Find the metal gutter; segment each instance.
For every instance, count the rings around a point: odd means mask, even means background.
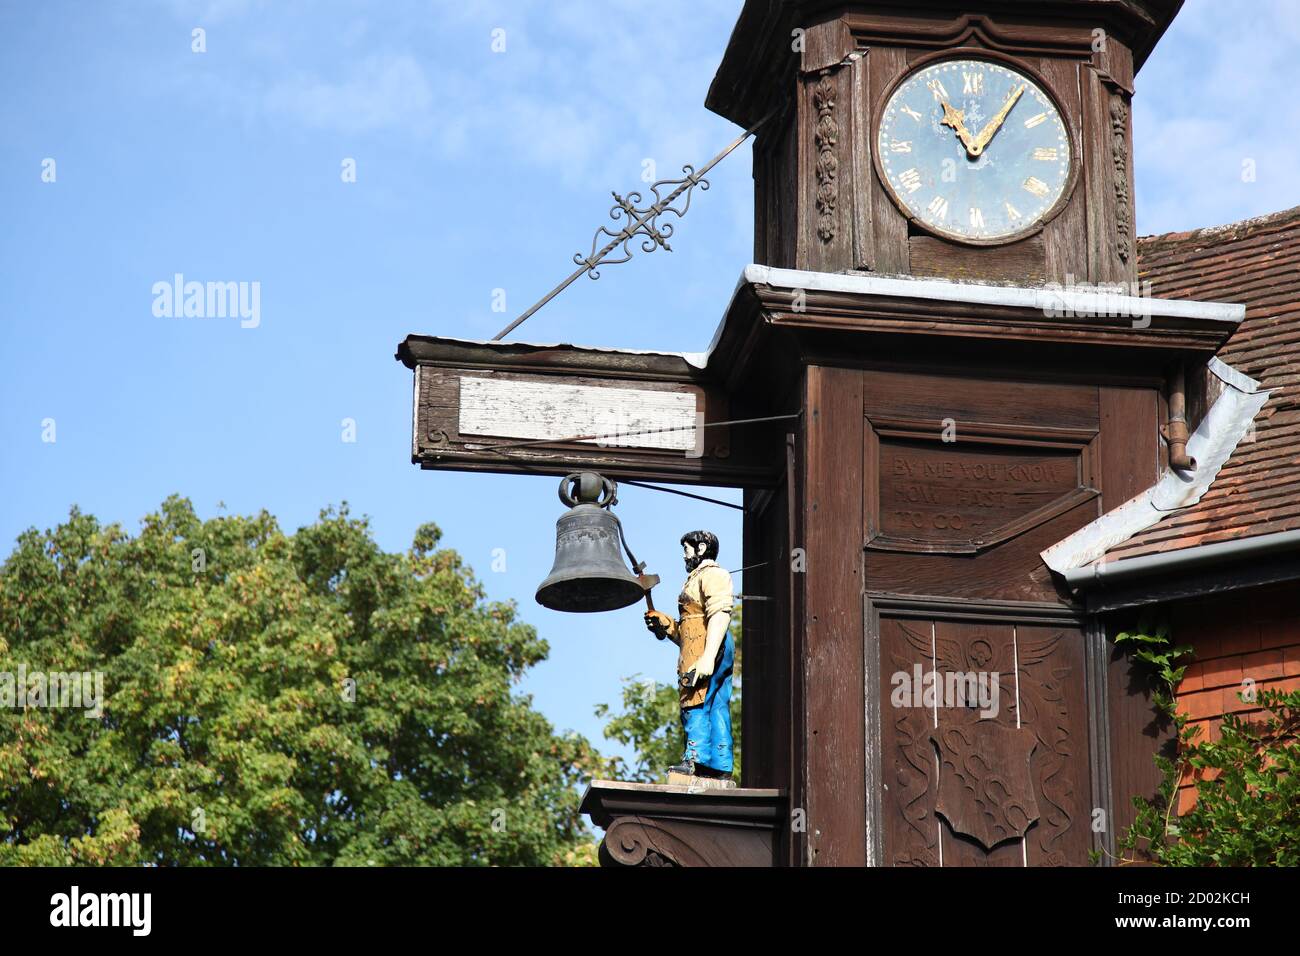
[[[1071,588],[1103,587],[1145,576],[1157,575],[1169,572],[1183,572],[1207,565],[1220,564],[1235,560],[1259,558],[1285,551],[1300,551],[1300,529],[1181,549],[1169,552],[1111,561],[1103,561],[1064,572],[1063,577]]]

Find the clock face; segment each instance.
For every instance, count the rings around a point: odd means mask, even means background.
[[[1010,241],[1035,230],[1056,208],[1070,182],[1072,168],[1071,139],[1055,102],[1037,82],[1017,69],[996,61],[966,58],[938,61],[911,74],[895,90],[882,112],[877,142],[880,171],[903,210],[934,233],[963,242],[987,243]]]

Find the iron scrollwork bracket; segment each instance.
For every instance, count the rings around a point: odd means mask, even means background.
[[[615,203],[610,210],[610,219],[622,222],[622,227],[616,231],[607,226],[601,226],[593,237],[590,254],[574,253],[573,262],[582,267],[590,279],[599,279],[599,266],[625,263],[632,259],[634,251],[629,244],[639,236],[645,236],[640,248],[647,254],[661,248],[671,253],[672,249],[667,240],[673,235],[674,226],[671,222],[659,223],[659,217],[669,213],[681,220],[689,209],[692,192],[697,185],[702,191],[708,190],[710,183],[689,164],[682,167],[684,178],[659,180],[649,187],[656,201],[645,207],[640,206],[644,198],[641,192],[631,192],[625,197],[613,192]],[[682,196],[686,199],[680,207],[672,205]],[[598,248],[602,236],[608,237],[610,241]],[[664,197],[660,191],[668,187],[675,187]],[[621,247],[621,258],[609,257]]]
[[[682,167],[683,178],[659,180],[649,187],[656,201],[643,207],[644,195],[639,192],[629,192],[626,197],[612,192],[615,202],[609,217],[622,225],[618,230],[603,225],[594,234],[590,254],[574,253],[573,260],[578,268],[546,295],[492,338],[498,342],[534,314],[585,272],[592,280],[600,278],[599,266],[625,263],[632,259],[635,251],[631,244],[637,237],[644,237],[641,246],[642,252],[649,253],[659,248],[672,252],[668,239],[673,235],[674,228],[671,222],[660,222],[660,217],[669,213],[681,220],[689,209],[691,194],[696,187],[706,191],[710,185],[704,177],[709,171],[750,137],[777,112],[775,108],[729,144],[698,171],[689,164]],[[685,201],[679,206],[673,204],[683,197]],[[600,246],[602,237],[607,237],[609,241]],[[661,190],[673,187],[665,196]]]

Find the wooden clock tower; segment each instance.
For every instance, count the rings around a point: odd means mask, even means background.
[[[711,109],[748,128],[775,107],[780,115],[760,132],[755,149],[755,261],[773,266],[828,272],[856,271],[1036,285],[1051,282],[1131,283],[1136,279],[1130,108],[1135,73],[1181,5],[1180,0],[1044,0],[1037,2],[952,2],[921,0],[907,3],[747,2],[705,103]],[[973,244],[938,236],[900,203],[882,169],[882,157],[909,159],[910,153],[890,153],[891,146],[916,141],[907,131],[882,144],[878,138],[890,97],[907,78],[930,66],[975,62],[1009,68],[1043,93],[1060,114],[1068,142],[1057,150],[1071,164],[1066,189],[1045,217],[1027,219],[1016,240]],[[990,119],[1003,98],[971,85],[987,77],[955,68],[939,75],[934,98],[928,85],[907,107],[917,110],[943,96],[955,109],[987,99]],[[1007,121],[1021,128],[1045,111],[1030,98]],[[936,119],[927,112],[912,124],[918,133]],[[1006,153],[994,157],[992,143],[987,165],[1008,165]],[[953,222],[968,215],[968,207],[950,210]],[[925,188],[927,198],[946,191]],[[942,129],[956,143],[957,131]]]
[[[755,264],[747,267],[706,357],[409,336],[397,356],[416,372],[414,460],[424,467],[563,473],[586,467],[613,476],[744,487],[744,593],[768,598],[745,607],[743,789],[728,794],[673,794],[615,785],[593,785],[585,807],[606,830],[606,858],[623,863],[771,862],[781,865],[1083,865],[1090,849],[1110,847],[1149,768],[1115,744],[1136,714],[1126,666],[1040,553],[1151,485],[1168,464],[1169,390],[1186,363],[1204,365],[1242,317],[1239,307],[1138,297],[1136,282],[1130,106],[1136,72],[1177,11],[1181,0],[911,0],[905,4],[747,0],[707,99],[707,106],[746,128],[767,117],[754,142]],[[707,423],[790,415],[787,421],[709,428],[690,454],[654,445],[601,448],[571,442],[517,449],[538,432],[466,409],[467,395],[526,385],[599,402],[676,396]],[[578,422],[549,424],[553,438],[584,433]],[[492,443],[515,441],[510,457],[492,453]]]

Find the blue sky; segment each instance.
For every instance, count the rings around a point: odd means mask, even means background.
[[[600,739],[593,704],[617,699],[620,677],[672,678],[673,654],[644,631],[636,608],[598,616],[564,616],[536,606],[532,592],[550,568],[557,503],[554,479],[423,473],[409,464],[410,374],[391,357],[408,332],[487,338],[566,274],[608,212],[610,191],[635,189],[648,159],[663,177],[708,158],[737,132],[701,105],[740,3],[632,2],[344,2],[0,0],[0,498],[0,543],[6,552],[21,529],[56,525],[73,505],[131,529],[173,491],[191,497],[200,513],[272,511],[290,532],[341,500],[370,518],[384,548],[406,549],[416,526],[432,519],[478,572],[492,599],[513,599],[551,644],[552,654],[523,684],[555,724]],[[1300,204],[1293,151],[1300,138],[1300,75],[1300,18],[1288,0],[1253,0],[1228,20],[1211,0],[1192,0],[1139,77],[1135,109],[1138,228],[1144,234],[1219,224]],[[752,247],[752,187],[748,146],[717,168],[677,233],[673,248],[581,280],[512,336],[520,340],[682,350],[705,349]],[[710,527],[723,539],[723,565],[739,568],[739,512],[627,487],[619,507],[633,549],[674,588],[680,573],[679,532]],[[179,273],[191,280],[261,283],[260,324],[154,316],[152,286]],[[206,30],[206,53],[192,52],[193,28]],[[492,549],[505,548],[506,571],[491,571]],[[356,442],[343,442],[343,418],[355,420]],[[57,441],[42,441],[43,420],[54,419]],[[355,160],[356,183],[342,182],[342,164]],[[504,30],[505,52],[492,52],[493,30]],[[505,290],[505,313],[492,311],[495,289]],[[55,182],[42,182],[44,160],[54,159]],[[1245,161],[1255,162],[1255,181],[1242,181]]]

